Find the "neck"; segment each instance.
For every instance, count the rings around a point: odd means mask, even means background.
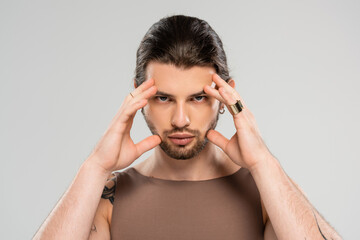
[[[149,175],[159,178],[173,180],[189,180],[193,181],[209,179],[224,175],[224,173],[231,171],[236,167],[234,163],[219,149],[212,143],[208,142],[203,150],[195,157],[188,159],[175,159],[170,157],[158,146],[154,150],[154,152],[147,160],[146,168]]]

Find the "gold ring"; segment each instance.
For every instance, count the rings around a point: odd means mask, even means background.
[[[134,97],[130,91],[130,95],[134,98]]]
[[[234,104],[229,106],[229,109],[232,115],[234,115],[242,111],[243,107],[243,105],[242,105],[240,100],[236,100],[238,101]]]

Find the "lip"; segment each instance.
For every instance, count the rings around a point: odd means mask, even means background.
[[[167,136],[170,138],[175,138],[179,139],[184,138],[190,138],[194,137],[193,135],[185,133],[181,134],[174,134]]]
[[[179,145],[185,145],[191,142],[192,140],[193,142],[194,137],[181,138],[177,138],[169,137],[169,138],[174,144]]]

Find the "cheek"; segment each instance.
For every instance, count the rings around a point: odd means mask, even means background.
[[[212,99],[205,103],[194,107],[194,111],[198,113],[196,114],[201,116],[199,117],[206,118],[210,118],[214,116],[216,116],[217,110],[218,112],[219,101],[215,99]]]
[[[217,112],[219,110],[220,102],[216,99],[214,99],[211,103],[211,107],[214,112]]]
[[[144,112],[147,117],[158,130],[159,130],[162,128],[166,128],[169,122],[168,115],[163,113],[165,111],[158,106],[150,103],[144,107]]]
[[[196,124],[199,129],[202,128],[207,128],[209,123],[215,119],[218,112],[219,101],[215,100],[210,102],[209,102],[201,107],[193,108],[192,111],[192,116],[191,120],[193,124]]]

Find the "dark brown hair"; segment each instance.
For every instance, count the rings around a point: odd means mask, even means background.
[[[226,56],[221,40],[217,34],[206,21],[193,17],[181,15],[175,15],[163,18],[151,26],[143,38],[137,51],[136,60],[135,81],[138,86],[146,80],[146,67],[150,61],[168,64],[172,64],[179,68],[186,69],[195,66],[207,66],[214,67],[218,75],[223,79],[227,81],[230,79]]]

